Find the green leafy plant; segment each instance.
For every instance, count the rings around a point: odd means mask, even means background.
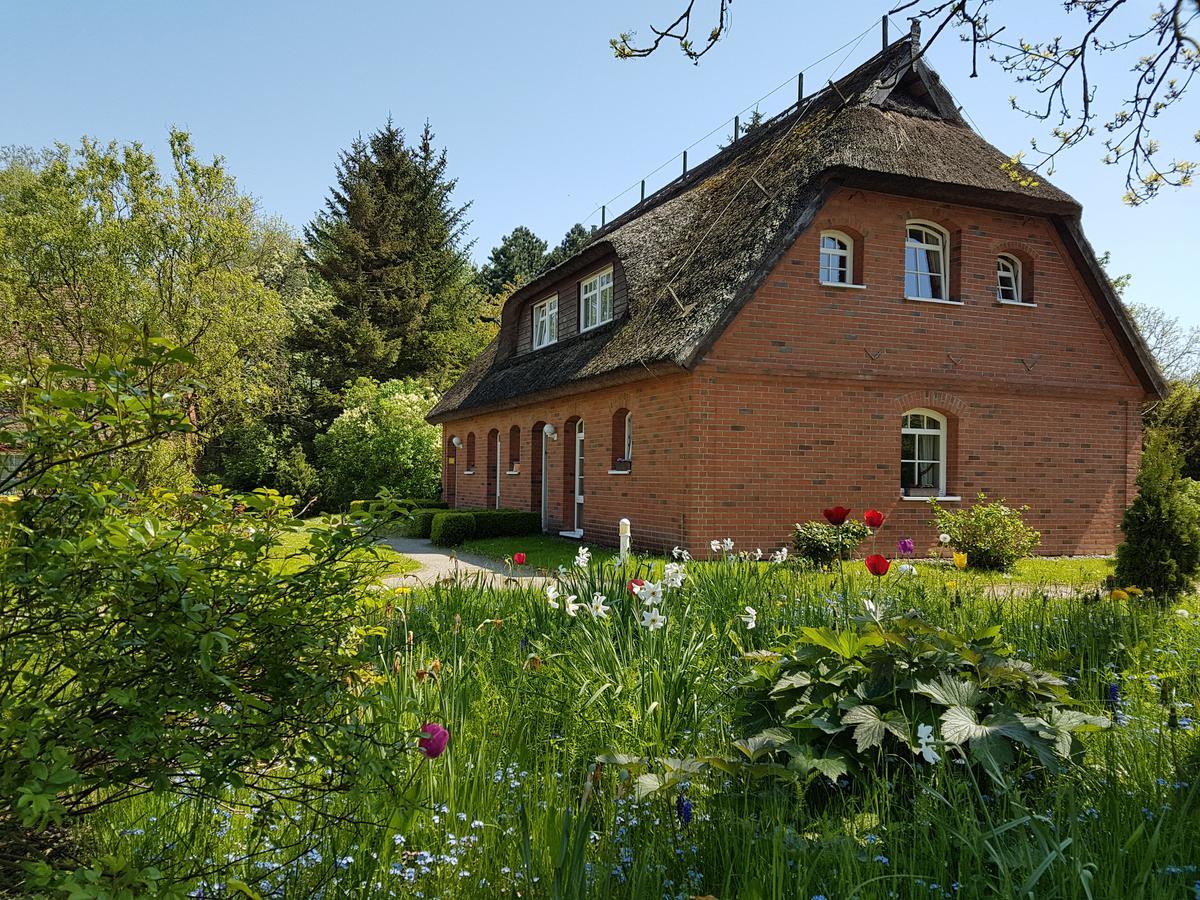
[[[1017,509],[1007,506],[1003,500],[988,502],[986,494],[980,493],[975,503],[964,509],[956,511],[945,509],[935,500],[929,500],[934,516],[933,524],[940,533],[949,534],[952,548],[967,554],[968,567],[996,571],[1008,570],[1019,560],[1029,556],[1040,542],[1040,533],[1025,524],[1021,515],[1028,510],[1028,506]]]
[[[1126,511],[1122,523],[1125,539],[1118,548],[1116,574],[1117,582],[1151,591],[1154,596],[1164,599],[1186,592],[1200,571],[1200,492],[1193,481],[1180,476],[1180,455],[1175,446],[1162,434],[1153,433],[1143,453],[1137,482],[1139,493]]]
[[[441,512],[433,516],[431,521],[430,536],[431,541],[435,546],[448,547],[455,547],[472,538],[476,531],[476,518],[471,512]]]
[[[823,775],[834,780],[842,774],[861,775],[888,768],[894,763],[937,762],[943,754],[958,754],[980,765],[997,778],[1020,761],[1031,760],[1055,772],[1080,751],[1076,733],[1107,727],[1109,720],[1074,710],[1063,681],[1015,657],[1001,640],[998,625],[961,635],[913,616],[869,618],[853,629],[802,628],[799,644],[759,662],[743,684],[747,736],[735,745],[757,774]]]
[[[474,537],[479,538],[531,535],[541,532],[541,518],[540,513],[517,510],[501,509],[497,510],[480,510],[472,511],[475,521],[475,530]]]
[[[818,568],[831,566],[840,556],[844,561],[852,558],[855,548],[869,536],[870,530],[864,523],[856,519],[848,519],[840,525],[835,526],[826,522],[812,521],[796,525],[793,535],[793,544],[797,557]]]
[[[303,448],[298,444],[290,447],[280,455],[275,467],[274,478],[274,486],[283,494],[295,497],[300,504],[308,503],[320,492],[320,479],[318,471],[310,462]]]
[[[444,508],[433,508],[429,509],[414,509],[409,511],[404,530],[405,536],[417,538],[430,538],[434,517],[445,512]]]

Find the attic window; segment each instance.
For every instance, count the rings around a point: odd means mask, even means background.
[[[1022,272],[1020,260],[1009,254],[1000,254],[997,259],[997,299],[1002,303],[1025,303],[1022,291]]]
[[[905,295],[907,299],[947,301],[948,254],[949,236],[941,227],[928,222],[910,221],[907,225],[907,233],[905,249]]]
[[[557,305],[558,301],[557,294],[534,305],[532,312],[533,349],[539,349],[557,342],[558,332]]]
[[[583,280],[580,286],[581,324],[580,331],[586,331],[611,321],[613,317],[613,271],[610,267]]]
[[[826,231],[821,233],[820,270],[820,281],[824,284],[851,284],[853,280],[853,240],[841,232],[835,231]]]

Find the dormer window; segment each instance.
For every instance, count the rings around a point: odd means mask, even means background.
[[[907,223],[905,253],[905,295],[907,299],[948,301],[947,289],[949,236],[941,227],[927,222],[911,221]]]
[[[823,231],[820,238],[820,281],[824,284],[853,284],[853,240],[839,231]]]
[[[1002,254],[997,257],[997,299],[1003,303],[1025,303],[1022,293],[1021,263],[1017,258],[1009,254]]]
[[[554,295],[534,305],[532,315],[533,349],[538,349],[556,343],[558,335],[558,296]]]
[[[583,280],[580,285],[580,331],[586,331],[611,321],[613,317],[613,271],[610,267]]]

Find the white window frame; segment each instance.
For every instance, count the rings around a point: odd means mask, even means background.
[[[820,233],[819,262],[819,277],[821,285],[838,286],[853,286],[855,277],[853,261],[854,253],[854,240],[843,232],[835,230],[825,230]],[[830,280],[826,277],[827,269],[825,262],[826,255],[843,259],[845,263],[845,281]],[[837,248],[825,248],[825,238],[833,239],[843,246]],[[829,268],[830,273],[837,271]]]
[[[997,301],[1004,304],[1026,306],[1030,304],[1025,301],[1022,288],[1022,263],[1018,258],[1009,253],[1002,253],[997,256],[997,280],[996,291]],[[1005,298],[1003,294],[1005,288],[1004,277],[1011,279],[1012,298]],[[1009,268],[1009,272],[1004,272],[1005,265]]]
[[[947,499],[946,488],[946,470],[948,435],[948,424],[945,416],[935,411],[924,408],[913,408],[905,411],[901,417],[901,451],[900,456],[901,468],[900,489],[902,497],[925,500],[932,496],[941,499]],[[933,487],[937,494],[907,493],[903,485],[903,467],[910,464],[917,465],[936,462],[938,469],[937,484]],[[920,436],[938,436],[938,458],[934,460],[922,458],[920,450]],[[905,424],[905,419],[913,415],[921,415],[939,422],[939,428],[935,429],[911,427]],[[903,435],[914,435],[914,449],[913,458],[906,460],[903,449]]]
[[[580,285],[580,308],[579,315],[580,333],[592,330],[612,321],[614,314],[614,304],[613,295],[614,283],[612,266],[608,266],[581,280]],[[590,308],[594,309],[594,315],[590,319],[588,313]],[[607,275],[607,284],[602,283]],[[607,298],[607,311],[604,307]]]
[[[557,342],[558,332],[558,295],[554,294],[533,305],[532,312],[532,346],[535,350],[549,346]],[[545,323],[546,339],[539,342],[539,319],[543,319]]]
[[[905,222],[904,262],[905,299],[922,302],[951,303],[962,303],[949,297],[950,279],[950,256],[949,249],[950,239],[949,232],[943,227],[933,222],[923,220],[913,219]],[[939,277],[941,284],[941,296],[925,296],[909,291],[909,275],[916,276],[918,287],[922,278],[928,278],[933,285],[934,273],[912,270],[909,266],[910,250],[917,250],[925,252],[936,251],[940,260],[941,273]],[[914,240],[910,235],[910,229],[920,229],[938,236],[940,240],[937,244]]]
[[[624,458],[631,462],[632,458],[633,440],[633,426],[632,411],[626,413],[624,425]]]

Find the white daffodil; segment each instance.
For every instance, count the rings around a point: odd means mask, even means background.
[[[789,550],[785,547],[781,547],[779,550],[772,554],[771,559],[772,563],[784,563],[788,558]]]
[[[755,557],[756,561],[760,561],[763,557],[763,552],[761,548],[756,548],[755,553]]]
[[[641,624],[649,630],[658,630],[664,627],[666,622],[665,616],[663,616],[658,608],[654,608],[643,612]]]
[[[560,595],[556,585],[549,585],[546,589],[546,594],[549,606],[554,609],[559,609],[561,605],[557,602]]]
[[[673,548],[672,554],[674,558],[685,562],[691,559],[690,553],[685,549],[677,546]]]
[[[664,568],[663,583],[668,589],[677,589],[682,587],[685,577],[685,567],[679,563],[667,563]]]
[[[719,553],[722,549],[722,545],[720,540],[715,539],[710,542],[711,549],[715,553]]]
[[[725,552],[731,552],[734,547],[734,541],[730,538],[726,537],[722,543],[723,548]]]
[[[1185,619],[1190,618],[1190,614],[1189,610],[1182,608],[1176,609],[1176,615],[1180,617]]]
[[[951,539],[950,535],[947,533],[941,533],[939,536],[939,542],[944,545],[950,544]]]
[[[565,601],[565,609],[568,615],[574,617],[582,604],[578,604],[576,595],[569,595]]]
[[[639,586],[635,585],[635,591],[638,596],[646,606],[656,607],[661,604],[663,596],[662,584],[653,582],[647,582]]]
[[[581,546],[577,552],[574,562],[575,567],[585,568],[588,566],[591,557],[590,550],[586,547]]]
[[[594,618],[606,618],[611,607],[605,605],[605,596],[598,592],[593,595],[592,601],[589,606],[589,610]]]
[[[933,727],[928,724],[919,724],[917,731],[919,751],[926,762],[933,764],[939,762],[941,757],[934,748],[935,740],[933,734]]]
[[[568,573],[568,571],[565,565],[560,564],[558,567],[558,573],[560,578],[564,578]]]
[[[746,613],[740,616],[743,621],[744,625],[747,630],[752,630],[756,628],[757,620],[757,611],[752,607],[748,605],[744,607]]]
[[[910,575],[915,573],[915,566],[906,563],[899,565],[898,572],[903,575]]]

